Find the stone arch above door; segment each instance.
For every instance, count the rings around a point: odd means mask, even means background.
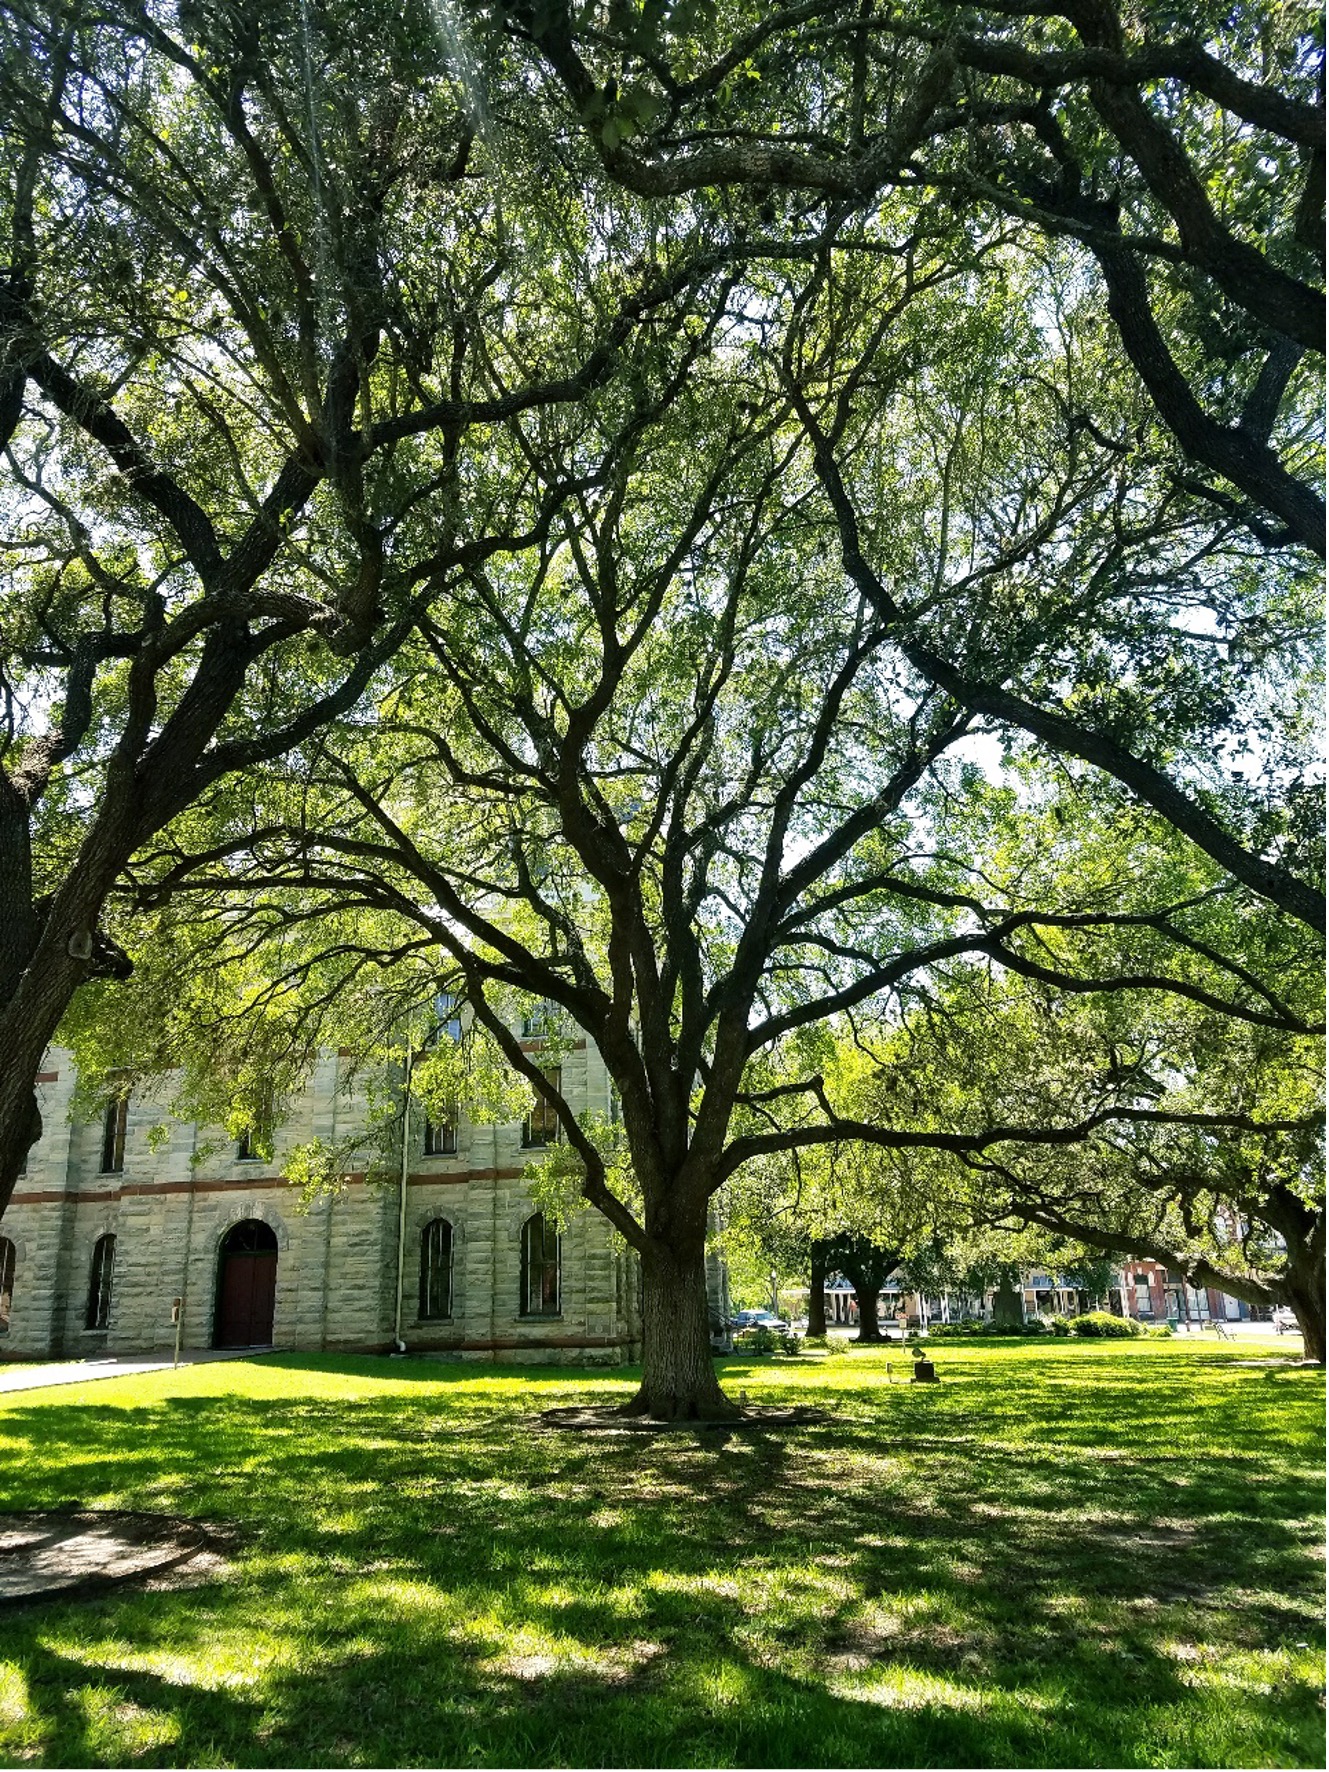
[[[282,1215],[264,1203],[251,1199],[230,1202],[216,1219],[216,1244],[218,1253],[222,1242],[234,1225],[247,1220],[254,1220],[265,1224],[275,1234],[279,1253],[286,1254],[290,1247],[290,1234]]]

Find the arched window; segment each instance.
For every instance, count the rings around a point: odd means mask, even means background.
[[[16,1248],[11,1239],[0,1237],[0,1335],[9,1332],[16,1257]]]
[[[555,1227],[543,1214],[537,1213],[524,1223],[521,1235],[521,1314],[528,1316],[557,1316],[561,1310],[560,1289],[561,1240]]]
[[[421,1234],[419,1289],[419,1320],[449,1319],[452,1311],[451,1293],[453,1232],[449,1221],[439,1218],[425,1225]]]
[[[85,1327],[94,1330],[105,1329],[108,1325],[112,1291],[116,1236],[108,1233],[99,1238],[94,1247],[91,1265]]]

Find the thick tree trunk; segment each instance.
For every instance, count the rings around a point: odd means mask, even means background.
[[[662,1248],[658,1241],[642,1254],[643,1374],[640,1388],[623,1412],[662,1420],[692,1420],[733,1419],[740,1413],[724,1394],[715,1375],[710,1344],[705,1265],[704,1238],[677,1249]]]
[[[0,770],[0,1214],[4,1210],[31,1147],[41,1135],[42,1123],[33,1084],[46,1043],[47,1028],[27,1026],[9,1012],[20,982],[31,961],[39,931],[39,920],[32,896],[32,868],[29,808]]]
[[[1289,1247],[1289,1262],[1281,1280],[1280,1289],[1294,1312],[1303,1336],[1305,1358],[1326,1365],[1326,1272],[1324,1226],[1321,1220],[1310,1239],[1298,1248]]]
[[[827,1246],[823,1240],[815,1239],[811,1242],[810,1260],[810,1283],[807,1332],[808,1337],[825,1339],[826,1334],[825,1297],[825,1283],[827,1260]]]
[[[1324,1292],[1322,1288],[1318,1293],[1308,1293],[1304,1298],[1297,1294],[1291,1294],[1291,1302],[1303,1336],[1305,1357],[1323,1367],[1326,1365],[1326,1313]]]
[[[42,1121],[34,1085],[44,1056],[77,986],[88,973],[88,963],[71,958],[48,929],[36,945],[33,960],[15,988],[0,1001],[0,1214],[6,1208],[30,1151],[42,1133]]]
[[[848,1278],[853,1286],[859,1314],[859,1331],[856,1338],[859,1342],[878,1343],[883,1341],[878,1319],[878,1303],[879,1289],[873,1282],[848,1274]]]
[[[89,977],[99,975],[97,921],[116,871],[131,851],[131,842],[125,841],[122,853],[99,853],[78,864],[50,902],[41,921],[31,916],[29,951],[9,950],[0,1000],[0,1213],[7,1205],[32,1145],[41,1135],[42,1123],[34,1087],[43,1057],[78,987]],[[73,937],[81,937],[89,945],[86,958],[70,951]]]
[[[1014,1327],[1022,1325],[1024,1320],[1023,1300],[1012,1281],[1011,1275],[1007,1272],[1002,1275],[994,1300],[993,1309],[993,1322],[999,1325]]]

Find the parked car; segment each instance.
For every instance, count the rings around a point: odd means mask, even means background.
[[[768,1310],[739,1310],[731,1319],[731,1328],[738,1332],[764,1327],[777,1334],[788,1332],[788,1324]]]
[[[1294,1312],[1289,1306],[1280,1306],[1273,1309],[1271,1320],[1276,1332],[1281,1335],[1286,1332],[1298,1332],[1299,1326]]]

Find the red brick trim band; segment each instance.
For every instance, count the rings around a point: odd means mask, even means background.
[[[628,1346],[635,1338],[627,1336],[569,1336],[529,1338],[509,1337],[481,1339],[414,1337],[416,1347],[425,1352],[445,1352],[458,1351],[469,1352],[516,1351],[547,1348],[607,1348]]]
[[[127,1198],[180,1194],[238,1193],[245,1191],[291,1190],[296,1186],[285,1177],[243,1175],[235,1178],[208,1178],[180,1182],[128,1183],[112,1189],[76,1188],[65,1191],[35,1190],[14,1192],[9,1202],[11,1206],[61,1202],[112,1202]],[[482,1168],[408,1174],[409,1187],[453,1185],[474,1181],[519,1181],[525,1173],[524,1168]],[[343,1184],[351,1186],[365,1185],[367,1178],[362,1171],[345,1176]]]

